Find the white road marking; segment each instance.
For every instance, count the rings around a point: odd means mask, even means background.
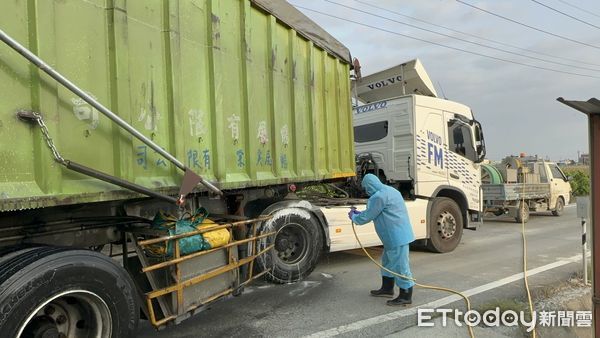
[[[417,314],[417,308],[429,308],[427,309],[438,308],[450,304],[457,301],[462,300],[462,297],[455,295],[451,295],[419,306],[369,318],[352,323],[353,324],[344,325],[322,331],[316,332],[305,337],[330,337],[358,330],[385,322]],[[516,281],[523,279],[523,273],[521,272],[496,281],[485,284],[462,292],[464,294],[469,297],[475,295],[497,288]],[[581,260],[582,255],[576,255],[540,267],[528,270],[527,273],[528,277],[571,263]]]

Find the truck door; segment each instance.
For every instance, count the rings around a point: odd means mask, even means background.
[[[557,199],[562,196],[563,200],[562,201],[564,206],[570,202],[570,196],[571,188],[569,183],[566,177],[557,165],[553,163],[548,163],[547,165],[551,174],[550,177],[550,181],[551,199],[549,207],[550,209],[554,209],[557,205]]]
[[[431,196],[439,186],[448,184],[447,175],[445,140],[445,133],[443,111],[436,109],[417,106],[416,116],[417,124],[416,147],[416,162],[417,166],[416,187],[416,194],[423,196]]]
[[[477,152],[474,143],[472,127],[462,119],[457,118],[451,113],[446,113],[447,129],[448,153],[447,159],[448,177],[450,185],[457,188],[464,193],[468,200],[470,206],[479,204],[479,186],[480,176],[479,168],[475,163],[478,159]]]

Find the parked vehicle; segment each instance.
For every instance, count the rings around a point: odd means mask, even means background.
[[[569,179],[562,171],[556,163],[546,161],[533,157],[519,157],[509,156],[496,165],[486,164],[482,166],[483,183],[482,187],[485,212],[493,213],[498,216],[507,214],[515,218],[517,222],[528,222],[530,211],[537,212],[549,211],[556,216],[560,216],[566,205],[570,203],[571,195],[571,187],[569,183]]]
[[[470,108],[465,105],[436,97],[433,85],[419,60],[414,60],[365,77],[355,83],[357,97],[361,104],[354,108],[354,130],[358,178],[370,172],[376,175],[384,182],[397,188],[404,195],[416,238],[425,243],[430,250],[437,252],[448,252],[454,250],[461,240],[463,228],[474,228],[481,217],[482,208],[480,190],[480,163],[485,157],[485,144],[481,125],[475,118]],[[331,251],[351,249],[358,246],[344,212],[347,206],[322,208],[322,210],[330,225]],[[370,246],[381,244],[372,226],[364,226],[357,229],[364,244]]]
[[[0,114],[0,312],[0,330],[4,335],[21,337],[47,335],[84,336],[135,336],[140,311],[156,328],[176,324],[221,299],[242,293],[244,286],[260,276],[279,283],[295,282],[311,274],[322,252],[357,248],[346,214],[349,206],[364,204],[364,199],[347,199],[335,204],[299,198],[295,191],[319,182],[341,185],[372,172],[404,194],[416,235],[433,251],[448,252],[459,244],[463,228],[472,228],[480,218],[481,205],[479,164],[486,155],[482,129],[467,106],[437,97],[433,86],[418,59],[358,80],[354,89],[361,103],[352,114],[350,77],[351,59],[348,49],[283,0],[203,1],[182,0],[177,2],[13,1],[0,4],[0,36],[5,45],[0,46]],[[368,246],[379,244],[372,226],[358,229]],[[361,197],[344,191],[347,197]]]
[[[330,246],[329,227],[320,208],[295,197],[296,188],[311,182],[335,182],[355,175],[350,86],[350,53],[344,46],[283,0],[162,1],[7,1],[0,3],[0,93],[0,285],[0,330],[3,336],[135,337],[140,309],[156,328],[177,323],[217,300],[242,291],[245,284],[262,275],[275,282],[293,282],[306,276],[313,270],[321,252]]]

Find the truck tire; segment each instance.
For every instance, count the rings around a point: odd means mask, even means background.
[[[515,219],[517,223],[527,223],[530,215],[529,208],[528,204],[521,201],[518,206],[516,215]]]
[[[555,208],[552,212],[553,215],[556,216],[561,216],[564,210],[564,202],[563,197],[558,197]]]
[[[298,281],[308,276],[315,268],[321,255],[323,247],[323,235],[315,217],[304,209],[288,208],[274,213],[273,218],[266,223],[261,232],[266,233],[275,231],[276,235],[263,240],[260,245],[261,250],[274,243],[274,248],[263,255],[257,258],[259,271],[271,269],[266,275],[267,280],[277,283],[290,283]]]
[[[433,199],[429,221],[430,238],[427,243],[427,247],[431,252],[442,253],[453,251],[459,244],[462,236],[463,228],[463,219],[461,211],[459,207],[455,201],[449,198],[441,197]]]
[[[0,332],[7,337],[79,337],[132,337],[136,335],[139,316],[139,306],[136,300],[136,288],[127,272],[108,257],[96,252],[66,248],[48,247],[38,247],[33,249],[23,250],[19,254],[3,260],[0,264]]]

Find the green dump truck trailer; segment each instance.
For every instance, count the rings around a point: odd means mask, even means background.
[[[139,1],[113,0],[13,0],[0,3],[0,203],[0,330],[3,336],[134,337],[140,313],[156,327],[177,323],[219,299],[239,294],[248,282],[262,276],[276,282],[292,282],[308,275],[329,243],[327,224],[319,208],[295,197],[295,188],[311,182],[340,180],[355,174],[350,88],[350,53],[344,46],[283,0],[161,0]]]

